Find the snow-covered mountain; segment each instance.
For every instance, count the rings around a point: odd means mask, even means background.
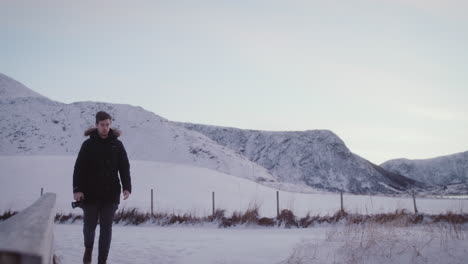
[[[468,151],[460,153],[428,159],[418,160],[400,159],[390,160],[383,163],[381,167],[393,172],[402,174],[416,180],[435,185],[448,185],[464,183],[468,183]]]
[[[396,193],[419,185],[418,183],[398,174],[390,172],[350,152],[341,139],[330,131],[322,130],[295,132],[272,132],[248,130],[172,122],[140,107],[123,104],[116,104],[96,102],[78,102],[66,104],[51,100],[31,90],[20,83],[4,75],[0,75],[0,155],[76,155],[84,138],[83,133],[88,127],[93,126],[95,113],[101,110],[109,112],[113,117],[113,126],[123,131],[121,138],[125,145],[130,159],[168,162],[208,168],[224,173],[252,180],[284,190],[305,192],[318,189],[359,193]]]
[[[16,81],[4,75],[0,75],[0,155],[76,155],[80,148],[81,144],[86,138],[83,134],[86,129],[94,125],[96,112],[102,110],[109,112],[113,118],[112,126],[119,128],[122,132],[121,138],[127,150],[130,159],[137,160],[148,160],[178,163],[207,168],[232,175],[257,181],[276,183],[276,179],[264,168],[228,148],[216,143],[202,134],[177,126],[165,119],[140,107],[122,104],[117,104],[93,102],[78,102],[70,104],[65,104],[51,100],[33,91]]]
[[[31,90],[21,83],[1,73],[0,74],[0,98],[4,99],[9,98],[32,97],[41,98],[45,98],[45,97]]]
[[[282,181],[293,183],[305,183],[312,187],[334,191],[342,191],[358,193],[395,193],[411,187],[421,186],[421,184],[398,174],[389,172],[351,152],[340,138],[332,132],[327,130],[317,130],[293,132],[275,132],[251,130],[186,123],[175,123],[182,127],[204,134],[216,142],[246,156],[252,161],[264,167],[271,173],[276,176]]]

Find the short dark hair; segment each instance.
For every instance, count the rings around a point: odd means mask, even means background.
[[[97,112],[95,117],[96,119],[96,124],[97,124],[101,121],[108,119],[111,121],[112,121],[112,119],[111,115],[106,112],[102,111],[98,111],[100,112]]]

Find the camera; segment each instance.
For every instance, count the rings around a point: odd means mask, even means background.
[[[72,202],[71,201],[71,205],[73,209],[77,207],[82,207],[83,204],[83,200],[81,200]]]

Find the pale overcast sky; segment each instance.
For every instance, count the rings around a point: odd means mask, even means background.
[[[293,1],[242,1],[175,1],[69,0],[43,1],[0,0],[0,72],[16,79],[35,91],[54,100],[69,103],[79,101],[100,101],[138,105],[170,120],[265,130],[297,130],[330,129],[343,139],[351,151],[379,164],[385,160],[402,157],[414,159],[435,157],[468,150],[468,1],[437,0]]]

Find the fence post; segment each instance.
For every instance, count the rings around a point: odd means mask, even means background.
[[[280,214],[279,207],[279,191],[276,192],[277,204],[277,217],[278,219]]]
[[[344,212],[343,197],[343,193],[341,190],[340,195],[340,200],[341,208],[341,212]]]
[[[215,212],[215,193],[213,190],[212,195],[212,214],[214,218]]]
[[[415,192],[413,189],[412,194],[413,202],[415,214],[419,213],[418,212],[416,204]]]
[[[151,190],[151,216],[153,216],[153,187]]]
[[[40,195],[42,198],[43,194],[43,187],[41,187],[41,193]]]

